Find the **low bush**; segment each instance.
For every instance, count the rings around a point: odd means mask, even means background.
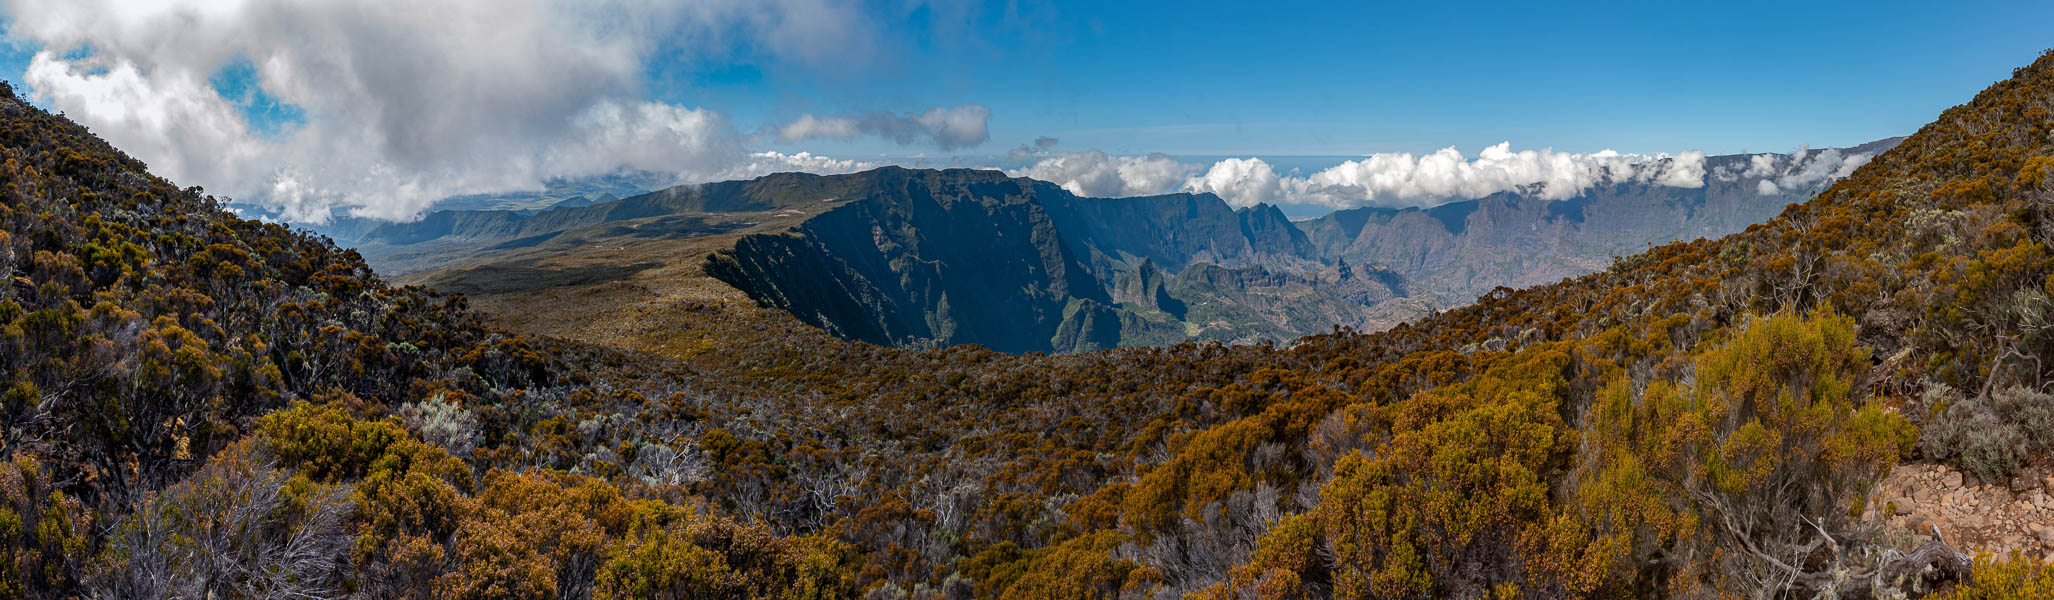
[[[475,414],[457,403],[446,399],[444,395],[438,394],[425,400],[404,405],[396,412],[402,421],[424,441],[443,447],[452,455],[460,457],[469,456],[480,442],[480,424]]]
[[[1937,600],[2034,600],[2054,597],[2054,566],[2031,558],[2015,554],[2005,558],[1984,554],[1974,560],[1974,580],[1934,596]]]
[[[2015,475],[2029,452],[2047,450],[2054,441],[2054,395],[2024,387],[2008,387],[1997,390],[1985,397],[1966,397],[1946,385],[1930,384],[1920,399],[1931,413],[1918,445],[1926,459],[1951,463],[1986,482],[2004,481]]]

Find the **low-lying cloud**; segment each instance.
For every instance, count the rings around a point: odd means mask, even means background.
[[[1028,167],[1007,171],[1010,175],[1031,178],[1054,183],[1075,194],[1091,197],[1119,197],[1153,195],[1173,191],[1194,172],[1195,167],[1175,160],[1163,154],[1153,154],[1145,156],[1112,156],[1097,150],[1052,153],[1041,156]]]
[[[1181,191],[1215,194],[1237,208],[1264,203],[1324,206],[1330,208],[1431,206],[1509,191],[1552,200],[1570,199],[1598,185],[1636,183],[1681,188],[1702,188],[1710,181],[1741,182],[1763,196],[1813,190],[1845,177],[1874,156],[1833,149],[1750,155],[1745,163],[1708,168],[1706,154],[1693,150],[1673,154],[1567,153],[1545,149],[1514,151],[1508,142],[1487,147],[1472,158],[1451,147],[1427,154],[1376,153],[1307,174],[1280,170],[1260,157],[1228,158],[1208,164],[1181,162],[1164,155],[1112,156],[1099,151],[1039,152],[1024,146],[1011,152],[1011,159],[1028,163],[1007,173],[1049,181],[1079,195],[1105,197],[1150,195]]]
[[[1718,169],[1710,176],[1720,181],[1738,181],[1744,179],[1760,179],[1756,184],[1756,191],[1764,196],[1791,191],[1812,189],[1848,176],[1875,156],[1870,153],[1846,153],[1839,149],[1810,150],[1806,148],[1800,148],[1792,154],[1758,154],[1750,156],[1745,167],[1729,165]]]
[[[1100,151],[1036,153],[1016,149],[1014,159],[1032,158],[1032,164],[1007,172],[1057,183],[1073,192],[1089,196],[1133,196],[1181,191],[1214,193],[1237,207],[1261,203],[1318,205],[1340,209],[1367,206],[1425,206],[1485,196],[1502,191],[1520,191],[1551,199],[1567,199],[1599,183],[1636,182],[1691,188],[1705,185],[1705,154],[1695,151],[1656,155],[1622,154],[1610,151],[1587,154],[1563,153],[1546,150],[1512,151],[1508,142],[1486,148],[1472,160],[1452,147],[1421,156],[1407,153],[1373,154],[1309,174],[1281,172],[1261,158],[1229,158],[1208,164],[1180,162],[1161,154],[1138,157],[1109,156]]]
[[[1674,187],[1694,188],[1704,186],[1704,153],[1696,151],[1657,155],[1620,154],[1609,150],[1591,154],[1567,153],[1544,150],[1512,151],[1509,142],[1487,147],[1471,160],[1451,146],[1430,154],[1382,153],[1353,160],[1304,176],[1279,174],[1258,159],[1219,162],[1186,184],[1186,189],[1214,193],[1238,206],[1277,202],[1347,208],[1366,206],[1428,206],[1452,201],[1477,198],[1504,191],[1520,191],[1548,199],[1567,199],[1601,183],[1641,182]]]
[[[920,113],[895,114],[882,112],[858,117],[822,117],[806,114],[786,124],[769,128],[780,141],[792,142],[816,139],[851,140],[870,135],[892,140],[901,145],[929,143],[945,151],[977,145],[989,140],[990,109],[984,105],[969,104],[952,107],[936,107]]]

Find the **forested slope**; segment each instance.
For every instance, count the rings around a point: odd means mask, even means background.
[[[198,190],[175,188],[71,123],[0,96],[0,373],[6,465],[0,468],[0,596],[875,597],[1770,597],[1953,586],[1970,568],[1945,544],[1881,526],[1863,501],[1869,485],[1902,460],[1947,462],[1995,480],[2047,456],[2048,276],[2054,273],[2054,56],[2042,56],[1808,202],[1734,237],[1661,246],[1584,278],[1487,296],[1474,305],[1372,335],[1338,331],[1280,348],[1186,344],[1052,357],[1005,355],[965,346],[916,353],[833,339],[779,312],[729,304],[682,307],[687,322],[650,324],[695,342],[647,356],[523,338],[480,326],[458,299],[380,284],[356,257],[317,238],[231,216]],[[1982,561],[1973,593],[1995,598],[2048,582],[2024,562]]]

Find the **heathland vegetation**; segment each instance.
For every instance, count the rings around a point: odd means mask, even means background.
[[[1944,590],[1955,598],[2039,598],[2053,578],[2030,557],[1961,558],[1956,547],[1865,518],[1868,487],[1902,461],[1941,462],[1997,482],[2047,457],[2054,227],[2054,54],[1957,107],[1815,198],[1734,236],[1664,245],[1582,278],[1486,295],[1473,305],[1372,334],[1342,330],[1281,347],[1184,344],[1059,356],[1002,354],[968,345],[916,352],[839,340],[779,312],[738,305],[685,306],[666,314],[675,345],[619,348],[513,334],[484,323],[462,298],[381,282],[357,256],[309,233],[234,217],[200,189],[176,187],[63,118],[0,95],[0,534],[0,597],[905,598],[1262,597],[1266,598],[1857,597]]]

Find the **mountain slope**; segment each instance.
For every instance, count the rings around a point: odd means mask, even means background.
[[[206,197],[161,180],[73,124],[0,94],[0,377],[0,424],[0,593],[31,597],[305,596],[714,596],[1094,598],[1120,596],[1501,597],[1914,596],[1950,586],[1964,595],[2029,584],[2024,564],[1969,563],[1954,551],[2048,550],[2039,540],[1897,529],[1867,488],[1901,461],[1941,462],[2033,494],[2053,436],[2037,428],[2054,340],[2044,335],[2054,200],[2054,54],[1960,105],[1815,198],[1731,237],[1663,245],[1573,280],[1488,294],[1473,305],[1375,333],[1339,332],[1304,339],[1288,348],[1186,344],[1055,356],[1007,355],[965,346],[917,352],[839,340],[737,296],[649,306],[636,334],[671,341],[641,354],[519,337],[481,324],[462,301],[380,283],[357,258],[314,237],[228,215]],[[1170,284],[1145,260],[1125,298]],[[2027,501],[2020,525],[2054,524],[2054,512]]]
[[[767,304],[784,308],[839,335],[891,345],[911,345],[928,340],[974,340],[1003,351],[1047,350],[1072,301],[1108,303],[1104,290],[1070,251],[1047,212],[1029,198],[1039,192],[1031,181],[1011,180],[990,171],[918,172],[892,169],[873,172],[868,184],[892,193],[867,195],[812,218],[789,234],[751,235],[739,240],[733,249],[716,254],[707,271]]]

